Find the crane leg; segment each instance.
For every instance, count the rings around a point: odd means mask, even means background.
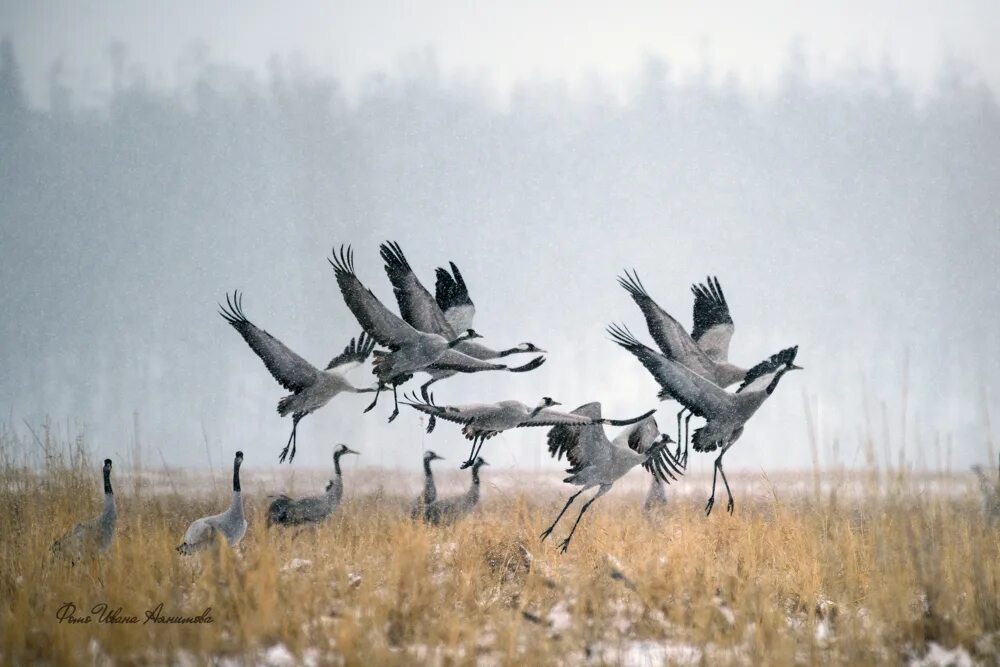
[[[690,434],[689,423],[694,413],[688,412],[688,413],[685,419],[685,433],[684,446],[683,461],[682,465],[686,468],[688,457]]]
[[[302,415],[296,414],[293,417],[293,427],[287,443],[283,450],[281,452],[279,458],[279,463],[284,463],[287,457],[290,464],[293,459],[296,451],[295,445],[296,441],[297,425]]]
[[[715,498],[716,482],[717,475],[719,471],[719,459],[717,459],[713,468],[713,477],[712,492],[705,509],[707,517],[711,512],[714,505]]]
[[[366,413],[372,410],[376,405],[378,401],[379,396],[384,386],[382,382],[380,381],[376,390],[374,400],[363,412]]]
[[[476,452],[477,452],[476,446],[481,437],[479,434],[472,439],[472,445],[470,449],[469,457],[460,467],[460,469],[465,469],[469,467],[473,464]]]
[[[387,421],[391,423],[399,414],[398,402],[397,389],[397,385],[393,382],[392,388],[393,392],[394,404],[394,410]]]
[[[607,492],[611,488],[610,485],[601,485],[598,492],[589,500],[584,504],[568,536],[560,545],[560,549],[562,553],[566,552],[577,527],[583,515],[592,503]]]
[[[562,517],[576,498],[586,490],[586,486],[583,489],[571,495],[562,509],[550,526],[546,530],[541,533],[540,538],[543,541],[551,534],[558,522]]]
[[[426,403],[430,403],[431,401],[428,391],[429,386],[435,382],[437,378],[433,378],[421,386],[421,396]],[[427,433],[431,433],[434,429],[436,425],[436,418],[434,415],[430,415],[426,430]]]
[[[460,469],[464,469],[473,465],[481,450],[487,438],[485,434],[477,436],[473,441],[473,445],[469,459],[460,466]],[[478,442],[478,448],[477,445],[477,440]]]
[[[676,458],[680,459],[681,455],[681,450],[683,442],[681,420],[686,408],[682,407],[682,408],[677,414],[677,447],[675,455],[675,459]]]
[[[734,507],[735,505],[733,496],[722,466],[722,458],[725,452],[725,448],[716,460],[716,466],[723,480],[728,497],[727,510],[731,516],[734,512]]]

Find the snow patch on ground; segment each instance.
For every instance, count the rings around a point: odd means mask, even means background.
[[[925,656],[919,657],[912,657],[908,663],[909,667],[971,667],[975,664],[970,654],[960,646],[953,649],[947,649],[935,642],[929,642]]]

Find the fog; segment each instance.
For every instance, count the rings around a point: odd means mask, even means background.
[[[274,412],[282,391],[244,341],[215,313],[227,290],[242,289],[246,315],[313,363],[325,365],[360,329],[341,299],[327,260],[332,245],[353,244],[360,279],[396,308],[377,250],[381,240],[398,240],[424,284],[432,288],[434,267],[457,262],[479,309],[475,328],[497,347],[530,341],[550,351],[546,365],[531,373],[456,377],[434,386],[439,404],[553,397],[569,407],[601,399],[607,414],[626,417],[658,406],[661,426],[672,431],[677,404],[657,402],[655,382],[635,359],[606,339],[605,325],[622,320],[649,343],[640,313],[614,278],[633,266],[658,302],[684,323],[691,323],[691,283],[719,275],[737,326],[730,357],[746,366],[794,343],[806,372],[787,376],[726,458],[730,468],[767,471],[812,465],[804,404],[813,409],[822,465],[863,465],[865,438],[877,438],[879,456],[934,468],[950,444],[953,468],[987,458],[987,408],[997,414],[1000,200],[1000,112],[995,94],[970,67],[945,64],[930,86],[918,91],[891,63],[811,77],[801,46],[788,45],[773,86],[759,89],[712,69],[677,78],[669,60],[651,55],[620,77],[528,77],[503,91],[442,69],[433,47],[406,54],[405,63],[361,76],[350,89],[332,75],[274,56],[265,71],[206,56],[193,60],[178,81],[156,82],[123,46],[114,47],[97,79],[111,82],[98,99],[65,75],[66,61],[52,60],[41,96],[31,94],[13,40],[0,49],[0,413],[15,429],[50,417],[64,430],[84,428],[97,456],[126,454],[137,416],[146,458],[174,465],[218,464],[240,447],[252,465],[273,465],[292,425]],[[367,396],[342,396],[300,423],[297,465],[321,465],[341,440],[363,451],[357,465],[417,467],[422,447],[432,447],[456,464],[467,449],[455,425],[443,423],[429,436],[410,409],[388,425],[389,399],[366,415]],[[483,453],[496,466],[549,467],[542,428],[492,439]],[[351,375],[358,385],[372,380],[366,368]],[[693,468],[707,470],[711,459],[701,456]]]

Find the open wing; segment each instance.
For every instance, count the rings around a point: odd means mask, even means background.
[[[483,371],[504,370],[508,369],[507,365],[490,363],[467,355],[455,349],[449,349],[437,359],[430,369],[441,370],[447,370],[465,373],[471,373]]]
[[[453,406],[439,406],[433,403],[433,395],[431,395],[431,402],[424,402],[412,394],[408,394],[398,403],[412,407],[427,414],[433,415],[438,418],[457,423],[466,424],[479,417],[490,415],[499,409],[495,404],[473,404]]]
[[[366,360],[373,350],[375,345],[374,339],[367,336],[363,330],[356,340],[353,337],[341,354],[331,360],[326,369],[341,373],[345,373],[359,366]]]
[[[435,299],[437,303],[451,327],[457,332],[472,328],[475,312],[475,307],[468,293],[466,284],[458,268],[453,262],[449,262],[453,275],[443,268],[438,268],[436,272]]]
[[[630,275],[627,270],[624,277],[618,277],[619,283],[631,296],[643,313],[650,334],[664,355],[706,377],[714,376],[714,364],[679,322],[658,306],[645,289],[634,270]]]
[[[640,343],[627,328],[612,325],[607,329],[613,341],[634,354],[662,387],[661,397],[673,397],[697,416],[709,418],[722,414],[732,409],[734,405],[733,395],[693,371]]]
[[[380,254],[385,263],[385,270],[393,287],[401,317],[412,326],[421,331],[438,334],[450,341],[456,337],[457,333],[449,323],[437,302],[420,282],[409,264],[398,243],[394,242],[386,242],[380,246]]]
[[[518,424],[519,427],[568,425],[573,426],[580,426],[603,423],[599,420],[584,415],[562,412],[546,408],[540,411]]]
[[[602,463],[610,458],[611,454],[610,450],[611,444],[605,434],[603,427],[597,424],[580,428],[561,425],[551,428],[547,435],[548,451],[558,461],[565,454],[572,467],[568,471],[574,473],[589,465]],[[593,402],[580,406],[571,413],[595,420],[601,419],[601,403]]]
[[[314,384],[319,371],[273,336],[251,323],[244,315],[241,304],[242,296],[237,290],[233,295],[226,294],[227,306],[220,306],[220,315],[237,330],[255,353],[260,357],[271,374],[286,389],[297,393]]]
[[[709,358],[717,362],[727,361],[728,357],[730,342],[734,332],[734,325],[726,299],[717,278],[708,277],[705,283],[692,285],[691,289],[695,297],[693,308],[694,327],[691,336]]]
[[[616,444],[623,443],[638,454],[646,454],[655,441],[659,438],[660,432],[656,420],[650,416],[627,429],[614,439]]]
[[[354,268],[352,248],[341,246],[339,254],[333,252],[333,257],[328,260],[334,269],[337,282],[346,303],[366,333],[381,345],[396,350],[404,343],[418,339],[421,334],[409,324],[386,308],[371,291],[364,286],[357,277]]]

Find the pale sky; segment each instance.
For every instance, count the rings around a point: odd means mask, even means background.
[[[1000,3],[993,1],[932,2],[925,0],[704,2],[694,3],[629,0],[614,3],[573,1],[476,3],[449,0],[340,2],[211,2],[180,0],[154,2],[57,0],[44,3],[6,0],[0,4],[0,34],[13,38],[34,99],[45,103],[45,75],[54,60],[62,56],[68,83],[100,88],[109,81],[108,44],[117,39],[127,44],[129,59],[143,68],[154,82],[171,85],[179,71],[199,53],[219,61],[263,71],[275,53],[315,71],[337,75],[351,91],[367,73],[404,67],[408,57],[431,46],[444,72],[507,92],[512,82],[535,78],[565,77],[572,82],[596,73],[618,88],[646,56],[659,55],[669,59],[675,78],[701,69],[707,60],[719,77],[731,74],[750,87],[773,85],[793,41],[798,40],[808,59],[810,74],[820,77],[889,62],[899,70],[904,81],[922,91],[932,86],[943,62],[950,58],[971,65],[994,90],[1000,89],[1000,59],[995,34],[1000,22]]]

